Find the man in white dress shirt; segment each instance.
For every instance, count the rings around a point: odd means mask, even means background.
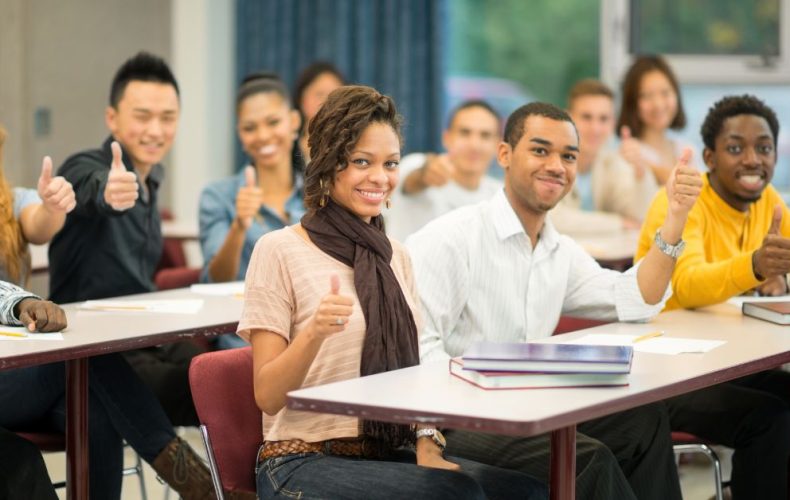
[[[681,159],[668,182],[672,206],[653,246],[644,259],[624,274],[602,268],[571,239],[558,233],[545,216],[574,185],[579,141],[574,124],[565,112],[550,104],[532,103],[517,109],[507,120],[504,141],[498,145],[497,159],[505,170],[505,187],[489,201],[454,211],[430,223],[406,241],[413,260],[425,321],[420,343],[422,361],[460,356],[473,341],[484,339],[499,341],[531,341],[551,336],[561,314],[615,321],[646,321],[659,313],[671,292],[669,284],[677,254],[682,250],[681,235],[688,213],[700,191],[701,177]],[[681,498],[673,454],[666,410],[662,404],[652,404],[578,425],[577,443],[577,492],[580,498]],[[448,453],[522,471],[547,481],[549,466],[549,437],[518,438],[450,430]]]

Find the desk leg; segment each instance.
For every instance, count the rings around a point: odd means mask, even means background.
[[[66,396],[67,400],[66,419],[67,484],[67,500],[79,500],[88,499],[88,358],[83,358],[66,361]]]
[[[550,484],[550,500],[570,500],[575,499],[576,451],[576,425],[567,427],[556,430],[551,433],[551,461]]]

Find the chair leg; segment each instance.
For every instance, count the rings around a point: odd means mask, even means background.
[[[221,479],[219,475],[218,467],[215,459],[208,431],[205,425],[200,425],[199,429],[203,440],[213,483],[215,488],[215,492],[218,500],[224,500],[224,492],[222,486]]]
[[[137,475],[139,483],[140,489],[140,498],[143,500],[147,500],[147,491],[145,483],[142,460],[140,456],[136,452],[134,453],[135,459],[135,464],[129,467],[125,467],[122,472],[123,476]],[[127,447],[129,443],[124,443],[124,446]]]
[[[138,472],[138,477],[140,486],[141,496],[141,500],[148,500],[142,461],[139,455],[136,454],[136,468]]]
[[[690,443],[688,444],[676,444],[672,447],[677,458],[681,453],[701,453],[708,457],[713,466],[715,493],[716,500],[723,500],[723,483],[722,478],[721,463],[715,451],[707,445],[702,443]]]

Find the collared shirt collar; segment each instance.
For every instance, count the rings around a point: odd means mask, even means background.
[[[500,189],[489,202],[489,214],[497,235],[499,239],[503,241],[517,234],[522,234],[526,237],[526,232],[518,216],[509,201],[505,193],[504,189]],[[559,243],[559,234],[547,216],[544,221],[544,225],[540,233],[539,243],[542,242],[550,250],[554,249]]]

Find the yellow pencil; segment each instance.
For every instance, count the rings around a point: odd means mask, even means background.
[[[636,343],[642,341],[657,337],[662,336],[664,332],[662,331],[655,331],[636,337],[632,342],[632,343]]]
[[[16,332],[4,331],[0,331],[0,335],[5,336],[14,337],[18,337],[23,338],[28,337],[28,334],[24,332]]]
[[[87,308],[90,310],[99,310],[112,311],[135,310],[144,311],[148,309],[143,306],[94,306]]]

